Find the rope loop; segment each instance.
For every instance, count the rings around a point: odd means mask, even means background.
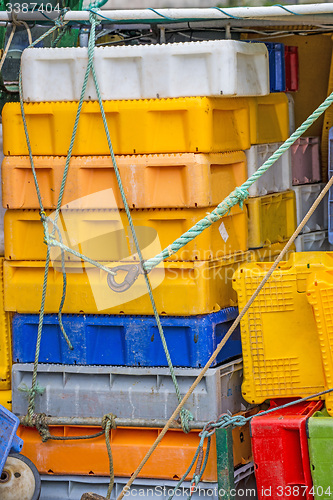
[[[102,421],[102,428],[105,432],[107,429],[107,428],[111,429],[115,429],[117,428],[116,419],[117,418],[114,414],[110,413],[105,415],[104,414]]]
[[[181,421],[182,429],[184,433],[190,433],[189,422],[194,420],[194,418],[192,414],[188,409],[184,408],[182,408],[180,412],[180,417]]]
[[[234,191],[235,195],[239,201],[239,205],[241,209],[243,209],[243,205],[245,200],[248,198],[249,194],[248,190],[245,188],[241,186],[240,187],[236,187]]]

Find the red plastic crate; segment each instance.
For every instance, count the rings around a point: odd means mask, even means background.
[[[310,468],[307,437],[306,432],[306,423],[307,419],[322,408],[324,402],[318,401],[309,401],[276,411],[264,416],[254,418],[251,422],[251,439],[259,500],[267,500],[268,496],[272,500],[287,500],[296,499],[313,500],[313,495],[311,494],[312,482]],[[285,404],[288,400],[271,400],[270,408],[276,407]]]
[[[294,46],[285,46],[285,66],[286,88],[286,92],[293,92],[298,90],[298,47]]]

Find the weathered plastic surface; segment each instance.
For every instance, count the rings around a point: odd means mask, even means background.
[[[116,160],[129,206],[133,208],[205,207],[217,205],[233,190],[246,181],[246,160],[244,152],[238,151],[218,154],[196,154],[192,153],[161,155],[141,155],[117,156]],[[84,202],[86,208],[124,208],[111,158],[101,156],[71,157],[63,200],[63,206],[75,200],[79,209]],[[7,156],[2,163],[3,206],[7,209],[40,209],[32,173],[29,156],[19,157]],[[35,157],[34,161],[44,208],[51,209],[56,208],[66,157]],[[104,191],[112,188],[113,196],[103,197],[103,206],[101,206],[101,197],[90,197],[88,207],[86,196]],[[278,170],[277,163],[273,171]]]
[[[333,281],[332,270],[318,270],[311,275],[308,279],[307,298],[312,307],[316,323],[317,334],[319,339],[322,363],[325,375],[325,388],[330,389],[333,384],[333,358],[332,354],[333,350],[332,321],[332,308],[333,286]],[[333,417],[333,397],[332,393],[327,393],[325,397],[326,403],[326,408],[329,414]]]
[[[297,252],[320,251],[333,251],[333,246],[329,243],[328,238],[328,231],[316,231],[314,232],[300,234],[295,240],[296,250]]]
[[[105,497],[109,482],[108,477],[93,476],[89,475],[83,476],[67,476],[41,475],[42,487],[40,500],[81,500],[81,496],[88,491],[92,491]],[[167,500],[171,494],[178,481],[140,478],[137,478],[125,496],[132,498],[143,497],[156,498],[164,498]],[[248,497],[256,500],[256,488],[253,469],[253,464],[246,464],[234,471],[234,479],[236,486],[236,491],[233,497],[235,500],[239,500],[245,496],[238,494],[239,490],[248,490]],[[200,500],[200,498],[209,496],[212,500],[219,500],[218,493],[218,482],[213,483],[201,482],[192,496],[193,500]],[[111,494],[111,500],[116,500],[129,478],[116,477],[113,490]],[[189,494],[191,485],[189,481],[185,481],[177,494],[178,498],[186,500]],[[249,494],[252,489],[253,493]]]
[[[298,59],[298,46],[285,46],[285,65],[286,87],[286,92],[293,92],[298,91],[299,85]]]
[[[63,208],[57,224],[63,241],[69,247],[96,261],[119,261],[129,258],[137,253],[126,212],[115,209],[74,210]],[[178,238],[206,216],[207,208],[172,208],[170,209],[132,209],[131,214],[136,234],[144,259],[152,258]],[[246,213],[237,205],[231,209],[230,214],[223,217],[220,222],[213,224],[176,253],[170,256],[168,260],[180,261],[209,260],[223,257],[241,251],[245,252],[248,248],[248,223]],[[4,221],[5,243],[5,258],[12,261],[29,260],[39,261],[46,260],[47,247],[44,242],[44,233],[43,224],[40,218],[40,210],[7,210]],[[51,259],[61,260],[61,251],[57,246],[50,250]],[[65,260],[81,262],[79,258],[65,252]],[[46,215],[55,220],[55,212],[46,211]],[[48,231],[52,232],[53,226],[50,222]]]
[[[291,159],[290,152],[289,150],[281,156],[272,167],[267,170],[249,189],[249,194],[251,197],[262,196],[272,193],[285,191],[291,189],[292,184],[291,173]],[[255,173],[259,168],[279,147],[283,143],[277,143],[273,144],[261,144],[252,146],[249,150],[245,151],[247,162],[247,172],[249,177]]]
[[[268,54],[264,44],[250,44],[234,40],[211,40],[196,42],[107,47],[96,47],[94,54],[94,64],[99,83],[102,100],[168,98],[194,96],[252,96],[269,94],[269,79]],[[27,49],[23,52],[22,65],[23,97],[26,102],[60,101],[79,101],[88,60],[88,48],[73,47],[75,48],[60,48]],[[85,95],[85,100],[98,100],[91,74]]]
[[[318,184],[306,184],[297,186],[293,186],[293,191],[295,192],[296,200],[297,222],[298,226],[310,208],[323,189],[326,184],[320,183]],[[327,230],[328,226],[328,194],[327,194],[316,209],[313,214],[307,222],[301,233],[305,233],[314,231]]]
[[[150,316],[124,316],[84,315],[63,315],[63,322],[65,330],[75,349],[69,350],[60,329],[57,315],[44,315],[43,331],[39,359],[40,363],[56,363],[80,365],[166,366],[167,362],[154,317]],[[197,368],[204,366],[211,355],[228,330],[238,313],[237,308],[228,308],[212,314],[189,317],[160,317],[173,365],[178,366]],[[13,360],[17,363],[34,363],[39,316],[14,314],[12,321]],[[239,325],[217,357],[212,366],[242,354]]]
[[[314,487],[314,494],[315,500],[328,500],[332,498],[332,485],[333,463],[331,454],[333,437],[333,418],[327,414],[326,408],[321,411],[316,412],[313,416],[308,419],[307,424],[308,443],[312,478]]]
[[[306,430],[306,420],[322,407],[323,403],[319,401],[310,401],[291,406],[251,420],[251,437],[256,479],[259,499],[263,500],[267,499],[267,493],[271,491],[270,498],[295,499],[303,498],[307,500],[312,500],[314,495],[310,493],[312,486]],[[285,400],[272,400],[269,408],[275,408],[285,403]]]
[[[90,440],[82,440],[60,441],[53,440],[43,443],[37,429],[19,426],[18,434],[24,441],[22,453],[34,463],[41,474],[72,475],[92,475],[109,477],[109,464],[104,435]],[[186,471],[191,462],[200,442],[199,429],[186,434],[181,430],[173,429],[168,431],[154,453],[154,459],[147,462],[138,476],[154,479],[171,479],[180,478]],[[110,431],[110,437],[112,451],[115,476],[130,477],[157,438],[162,429],[146,428],[119,428]],[[50,426],[50,434],[58,436],[83,436],[100,432],[101,427],[67,426]],[[217,474],[215,436],[213,436],[207,465],[203,477],[203,481],[217,482]],[[195,470],[195,465],[186,479],[191,480]],[[204,443],[204,452],[207,447]]]
[[[296,215],[295,196],[292,190],[279,193],[275,193],[265,196],[249,198],[246,203],[248,214],[248,242],[249,248],[259,248],[283,241],[289,239],[296,229]]]
[[[0,392],[0,404],[10,411],[12,410],[12,391],[10,390],[3,390],[1,391]]]
[[[311,273],[327,269],[333,269],[333,252],[292,253],[287,262],[281,262],[241,322],[241,336],[242,340],[244,380],[242,386],[243,398],[249,402],[259,404],[267,399],[283,397],[305,397],[324,390],[325,382],[321,353],[314,315],[306,295],[307,281]],[[271,266],[271,263],[252,263],[242,267],[233,275],[234,286],[238,293],[239,309],[243,308]]]
[[[45,390],[43,394],[36,394],[36,412],[54,416],[101,417],[107,412],[111,411],[120,418],[146,418],[167,419],[171,415],[178,402],[169,369],[164,367],[152,368],[139,367],[54,365],[40,364],[38,374],[38,382]],[[192,413],[196,420],[209,421],[228,411],[235,413],[244,409],[241,393],[242,361],[240,359],[210,369],[193,393],[186,406]],[[14,414],[24,416],[27,412],[28,401],[22,388],[31,386],[33,364],[20,364],[13,364],[12,379],[13,401],[12,405]],[[176,368],[175,373],[179,383],[181,394],[183,397],[201,371],[200,369]]]
[[[18,453],[22,450],[23,442],[16,434],[19,424],[19,419],[12,413],[2,406],[0,404],[0,474],[1,474],[9,453]]]
[[[105,101],[104,108],[115,154],[193,153],[208,153],[244,150],[250,148],[251,144],[273,143],[284,141],[289,137],[289,121],[288,100],[284,92],[265,96],[242,98],[224,98],[192,97],[168,99]],[[74,102],[25,103],[25,111],[31,146],[33,155],[67,155],[68,148],[78,105]],[[83,102],[81,115],[73,150],[73,155],[109,155],[109,149],[98,102]],[[19,103],[6,103],[2,114],[3,122],[4,154],[18,156],[27,155],[28,152]]]
[[[319,145],[320,137],[300,137],[290,148],[291,152],[292,176],[294,185],[320,182],[321,180],[320,158],[319,151]]]
[[[252,256],[247,252],[227,258],[214,261],[174,262],[167,262],[154,268],[149,275],[158,312],[165,315],[176,316],[189,316],[216,312],[226,307],[234,306],[237,302],[237,295],[232,289],[232,278],[234,271]],[[152,309],[143,275],[141,274],[129,290],[120,294],[111,290],[107,283],[107,273],[86,263],[83,270],[82,265],[77,263],[66,263],[67,283],[67,294],[62,313],[77,314],[128,314],[151,315]],[[27,261],[4,261],[5,311],[33,314],[39,314],[45,262]],[[50,268],[49,273],[48,289],[45,306],[45,313],[58,313],[63,288],[61,266]],[[126,272],[118,271],[117,276],[121,282],[124,278]],[[125,263],[123,261],[106,265],[112,268]]]

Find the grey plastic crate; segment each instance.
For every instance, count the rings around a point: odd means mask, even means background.
[[[322,182],[317,184],[306,184],[297,186],[293,186],[296,198],[297,224],[298,226],[314,202],[321,192],[325,185]],[[304,227],[301,233],[316,231],[327,230],[328,226],[328,192],[317,208]]]
[[[333,245],[330,244],[328,240],[328,231],[316,231],[314,232],[300,234],[295,240],[296,252],[322,251],[333,251]]]
[[[82,495],[87,492],[92,491],[97,494],[105,496],[108,485],[108,477],[90,476],[65,476],[43,475],[41,477],[42,487],[40,500],[80,500]],[[146,479],[138,478],[134,483],[128,493],[126,493],[125,498],[167,498],[178,481],[150,479]],[[236,500],[240,498],[249,498],[256,499],[256,488],[253,463],[241,467],[235,471],[236,496],[231,497]],[[218,484],[201,482],[198,487],[198,491],[193,494],[193,500],[198,500],[202,497],[214,500],[218,500]],[[111,496],[111,500],[116,500],[121,491],[127,482],[128,478],[116,477],[114,487]],[[179,499],[187,499],[190,486],[190,482],[184,482],[181,488],[175,497]],[[248,495],[239,495],[240,490],[247,491]],[[252,495],[249,493],[252,489]]]
[[[45,389],[43,395],[36,395],[36,412],[54,416],[102,417],[106,413],[111,412],[122,418],[169,418],[178,403],[170,373],[168,368],[124,367],[116,366],[83,366],[40,364],[38,368],[38,384]],[[196,420],[205,421],[217,418],[220,414],[229,410],[233,413],[243,410],[245,403],[241,395],[242,369],[242,360],[239,359],[214,368],[210,368],[189,399],[186,405]],[[33,364],[14,364],[12,370],[12,411],[18,415],[26,415],[28,403],[26,388],[31,386]],[[181,394],[185,394],[201,371],[200,369],[178,368],[175,371]]]

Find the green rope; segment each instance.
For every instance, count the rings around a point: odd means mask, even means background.
[[[244,200],[248,197],[248,189],[255,182],[284,154],[297,139],[301,137],[306,130],[320,117],[333,102],[333,91],[325,100],[302,124],[273,154],[269,159],[264,162],[262,166],[239,187],[238,187],[228,196],[209,214],[172,243],[170,246],[154,257],[149,259],[143,263],[143,269],[149,272],[161,262],[180,250],[183,247],[194,239],[210,226],[229,212],[232,207],[239,204],[242,209]]]

